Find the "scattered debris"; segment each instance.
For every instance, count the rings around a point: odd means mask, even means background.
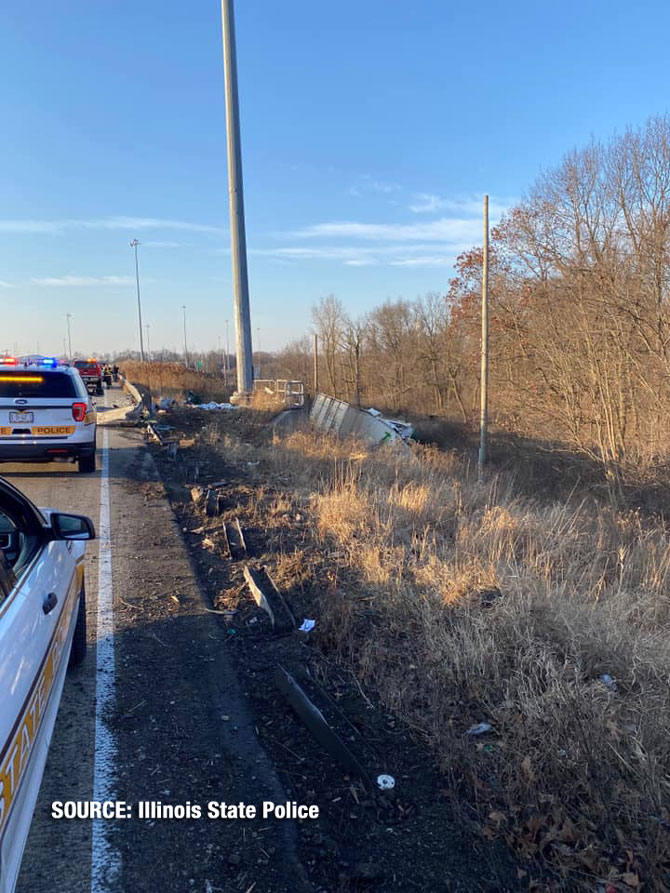
[[[328,724],[322,713],[315,704],[311,701],[297,682],[281,665],[277,664],[273,676],[275,685],[316,740],[346,770],[356,775],[371,788],[372,784],[367,772],[356,757]]]
[[[599,678],[602,683],[612,692],[617,692],[617,687],[616,683],[612,677],[608,674],[602,674]]]
[[[266,568],[264,568],[259,572],[249,566],[244,566],[244,577],[256,602],[269,616],[274,631],[287,631],[296,629],[296,621],[286,601],[275,585]]]
[[[316,620],[308,619],[304,619],[303,622],[299,628],[300,631],[305,632],[309,632],[314,628],[316,624]]]
[[[241,525],[238,518],[236,516],[232,522],[224,522],[223,527],[224,539],[227,551],[232,561],[241,560],[247,557],[247,548]]]
[[[237,407],[230,403],[217,403],[214,401],[203,404],[195,405],[195,408],[208,411],[226,411],[235,410]]]
[[[388,774],[382,774],[377,777],[377,784],[380,790],[390,790],[395,788],[395,778]]]
[[[492,727],[490,723],[485,722],[481,722],[467,730],[466,734],[473,736],[478,736],[486,733],[491,731]]]
[[[499,599],[503,597],[503,594],[498,587],[491,587],[489,588],[479,590],[478,594],[483,606],[490,606]]]
[[[210,517],[218,516],[223,513],[225,499],[222,494],[215,488],[209,487],[206,492],[205,503],[205,512]]]
[[[149,423],[147,426],[147,431],[151,439],[160,445],[164,445],[164,440],[161,434],[153,424]]]

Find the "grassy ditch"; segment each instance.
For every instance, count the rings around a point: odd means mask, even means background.
[[[559,889],[670,889],[668,768],[670,764],[670,536],[660,521],[633,511],[619,512],[577,492],[564,499],[532,498],[518,482],[524,471],[497,473],[481,484],[463,456],[416,444],[409,449],[371,448],[301,431],[271,445],[268,437],[250,434],[247,423],[229,416],[208,421],[199,443],[247,472],[255,497],[248,502],[246,524],[256,520],[276,547],[270,568],[279,586],[299,586],[309,597],[322,651],[353,670],[360,684],[429,744],[444,775],[445,789],[469,822],[475,816],[483,836],[503,838],[522,864],[540,864],[558,879]],[[480,722],[491,728],[478,736],[467,732]],[[287,531],[300,518],[299,540]]]

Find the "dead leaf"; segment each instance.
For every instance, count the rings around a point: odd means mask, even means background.
[[[623,874],[621,879],[627,886],[636,889],[640,887],[640,880],[638,874],[634,872],[628,872]]]

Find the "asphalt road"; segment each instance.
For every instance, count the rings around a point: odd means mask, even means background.
[[[19,881],[19,893],[102,893],[106,891],[195,891],[240,890],[275,891],[307,889],[296,855],[296,831],[292,822],[227,821],[202,819],[164,821],[138,818],[139,801],[206,805],[210,801],[259,803],[287,800],[271,765],[258,742],[248,704],[226,653],[226,632],[205,603],[152,459],[136,429],[99,429],[99,447],[107,443],[110,540],[90,543],[86,560],[88,655],[82,666],[69,671]],[[100,451],[95,475],[78,474],[76,465],[2,465],[0,472],[25,492],[36,504],[89,515],[97,526],[101,523],[102,455]],[[56,820],[51,817],[52,801],[89,801],[105,776],[108,794],[131,805],[132,819],[93,823],[87,820]],[[98,570],[101,560],[111,569],[111,584],[114,634],[98,641]],[[96,726],[96,698],[104,688],[98,657],[111,642],[115,671],[111,702]]]

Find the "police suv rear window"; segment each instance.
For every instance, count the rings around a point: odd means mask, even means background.
[[[32,397],[45,398],[69,398],[78,396],[78,392],[71,376],[65,373],[54,372],[50,373],[30,369],[0,370],[0,398],[28,398]]]

